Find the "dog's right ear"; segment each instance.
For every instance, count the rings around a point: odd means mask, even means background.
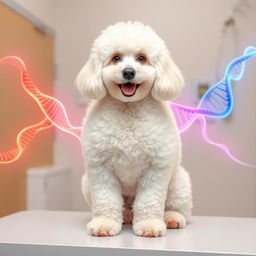
[[[156,77],[151,93],[153,97],[157,100],[169,100],[176,97],[178,95],[179,95],[183,87],[184,83],[184,81],[182,75],[180,71],[172,59],[167,49],[164,49],[166,50],[162,51],[155,66],[156,72]]]
[[[90,99],[96,99],[98,100],[104,98],[106,94],[106,90],[101,76],[102,70],[102,63],[100,63],[98,59],[95,55],[95,53],[91,53],[91,54],[88,61],[87,62],[83,67],[77,76],[75,82],[76,85],[81,94]]]

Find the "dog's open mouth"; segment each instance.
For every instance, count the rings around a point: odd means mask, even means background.
[[[121,90],[122,94],[127,97],[129,97],[133,96],[136,92],[137,88],[141,85],[139,84],[138,84],[127,82],[128,83],[118,84],[118,85]]]

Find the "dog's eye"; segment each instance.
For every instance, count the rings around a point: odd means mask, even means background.
[[[146,62],[146,60],[147,60],[145,56],[142,55],[137,57],[137,61],[141,62],[142,63]]]
[[[112,60],[114,63],[115,63],[121,60],[121,56],[117,55],[113,57]]]

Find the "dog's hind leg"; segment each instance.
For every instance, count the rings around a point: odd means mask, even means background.
[[[167,228],[185,228],[186,222],[190,220],[191,214],[191,210],[193,206],[192,202],[192,198],[191,183],[189,175],[182,166],[178,170],[171,179],[169,184],[166,201],[165,206],[165,211],[164,218]]]
[[[84,198],[86,202],[90,209],[91,207],[91,203],[90,192],[89,188],[88,177],[87,173],[85,173],[82,178],[81,180],[81,184],[82,192]]]

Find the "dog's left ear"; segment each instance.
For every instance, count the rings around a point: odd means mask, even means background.
[[[94,99],[98,100],[104,98],[106,94],[106,90],[101,76],[102,72],[102,64],[98,59],[95,53],[91,53],[89,59],[77,76],[75,82],[76,85],[81,94],[90,99]]]
[[[156,77],[151,93],[153,97],[157,100],[169,100],[179,95],[184,85],[184,81],[182,75],[180,71],[172,59],[167,49],[161,53],[155,66],[156,70]]]

